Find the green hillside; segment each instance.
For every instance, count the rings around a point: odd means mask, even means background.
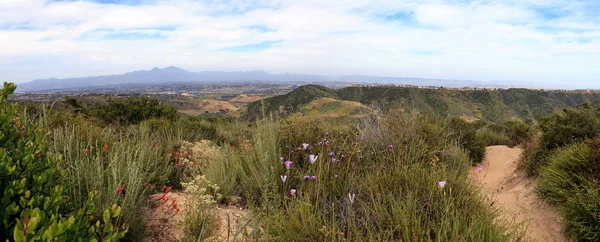
[[[245,120],[253,120],[262,114],[263,104],[265,113],[272,113],[282,116],[287,116],[300,110],[314,100],[326,97],[346,101],[352,101],[361,103],[366,106],[384,108],[400,108],[408,111],[445,116],[452,116],[496,122],[503,122],[516,118],[530,123],[542,117],[547,116],[562,108],[576,106],[588,101],[594,102],[600,100],[600,93],[584,92],[567,92],[520,89],[486,90],[424,89],[413,87],[380,86],[368,87],[348,87],[335,90],[320,86],[308,85],[299,88],[287,94],[265,99],[263,103],[259,101],[249,104],[247,110],[239,116]]]

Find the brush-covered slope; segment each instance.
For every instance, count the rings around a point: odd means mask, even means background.
[[[241,118],[245,120],[253,120],[263,116],[263,110],[265,115],[269,115],[271,113],[283,116],[287,116],[296,112],[300,111],[301,107],[309,103],[314,100],[322,98],[332,98],[337,99],[337,95],[334,90],[322,86],[314,85],[305,85],[307,86],[302,86],[287,94],[276,96],[261,100],[248,104],[240,115]]]
[[[523,89],[483,90],[429,89],[422,89],[414,87],[381,86],[367,87],[350,87],[334,90],[319,86],[310,85],[301,87],[287,94],[270,98],[249,104],[247,109],[241,114],[241,119],[252,120],[262,115],[263,102],[265,114],[272,113],[282,116],[286,116],[301,110],[315,100],[323,98],[331,98],[343,101],[350,101],[357,102],[369,107],[390,108],[401,108],[405,110],[423,113],[485,120],[496,122],[502,122],[516,118],[524,121],[531,122],[548,115],[561,108],[576,106],[588,101],[594,102],[600,100],[600,93],[584,92],[570,92],[546,91]]]

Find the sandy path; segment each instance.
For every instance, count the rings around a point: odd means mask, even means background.
[[[528,226],[526,235],[528,239],[539,242],[552,241],[569,241],[561,234],[561,219],[557,211],[539,198],[535,190],[535,180],[527,178],[517,170],[517,164],[519,156],[521,153],[521,148],[511,148],[504,146],[492,146],[487,148],[486,158],[483,163],[479,164],[483,169],[480,173],[475,166],[472,171],[477,180],[491,197],[493,206],[499,205],[505,213],[517,222],[526,222]]]

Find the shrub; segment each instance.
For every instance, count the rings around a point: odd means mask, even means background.
[[[467,151],[458,142],[459,136],[447,130],[448,125],[445,120],[407,115],[400,113],[391,113],[384,115],[374,115],[363,118],[358,126],[337,124],[318,119],[307,120],[297,119],[285,120],[278,124],[268,120],[259,121],[249,140],[235,149],[227,147],[221,149],[224,155],[221,163],[208,164],[205,174],[209,180],[225,176],[216,184],[234,182],[239,189],[231,189],[231,193],[245,198],[248,206],[253,213],[252,218],[246,224],[253,227],[251,235],[253,239],[292,241],[312,240],[317,241],[367,241],[371,240],[388,241],[406,240],[419,241],[505,241],[518,239],[513,228],[497,225],[498,211],[488,205],[482,196],[467,180],[471,159]],[[318,156],[313,163],[310,159],[310,154]],[[447,183],[443,189],[438,184],[443,181]]]
[[[519,120],[511,120],[502,124],[505,133],[509,140],[508,146],[516,146],[522,144],[531,138],[531,133],[529,124],[523,122]]]
[[[549,157],[547,164],[540,169],[540,175],[538,185],[538,190],[541,196],[552,204],[558,206],[563,213],[565,221],[565,229],[567,234],[577,241],[596,241],[600,240],[600,190],[600,186],[598,182],[600,179],[600,139],[589,140],[585,143],[576,143],[559,149]]]
[[[92,191],[87,194],[82,202],[79,210],[73,210],[63,195],[63,188],[64,171],[54,165],[59,162],[61,157],[48,152],[48,145],[44,132],[24,117],[17,114],[18,108],[16,104],[6,105],[7,96],[13,92],[17,87],[13,84],[4,83],[4,87],[0,92],[0,151],[0,190],[3,196],[0,202],[0,212],[2,220],[2,225],[0,229],[0,239],[11,238],[15,241],[32,241],[36,240],[55,241],[74,241],[78,240],[93,241],[103,240],[112,241],[122,238],[127,230],[126,226],[118,222],[121,212],[121,207],[111,204],[113,208],[104,210],[101,221],[96,219],[91,215],[95,208],[92,202],[95,198],[96,192]]]
[[[590,138],[596,137],[600,132],[600,106],[594,107],[588,102],[582,106],[577,108],[565,108],[562,112],[553,114],[552,116],[542,119],[539,124],[539,129],[541,133],[537,142],[538,145],[534,147],[528,146],[536,150],[532,151],[525,151],[531,155],[524,156],[521,165],[529,175],[537,175],[539,170],[546,164],[549,156],[555,150],[573,143],[582,142]]]
[[[137,124],[144,120],[152,118],[162,118],[172,120],[174,121],[178,116],[176,109],[170,105],[162,105],[157,99],[143,96],[138,98],[133,98],[121,99],[123,98],[110,99],[107,104],[102,104],[94,108],[90,112],[90,114],[97,117],[106,124]]]
[[[489,127],[485,127],[478,129],[476,132],[476,138],[482,142],[484,146],[501,145],[508,145],[512,142],[511,141],[507,135],[505,134],[503,130],[501,131],[496,131]]]

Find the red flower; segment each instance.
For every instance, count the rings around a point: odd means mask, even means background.
[[[179,161],[178,166],[183,166],[184,165],[181,161],[180,163]]]
[[[177,214],[180,210],[178,207],[176,210],[176,212]]]
[[[108,144],[105,144],[103,148],[103,152],[106,152],[109,147]]]
[[[150,189],[153,189],[154,187],[154,185],[150,185]]]
[[[144,188],[147,184],[147,182],[144,182],[143,184]]]
[[[116,190],[117,195],[121,194],[123,190],[123,187],[119,185]]]
[[[169,153],[168,156],[169,158],[172,157],[172,153]]]
[[[86,156],[88,154],[89,150],[90,149],[86,149],[85,148],[84,153],[83,155]]]
[[[165,191],[167,187],[165,186],[167,185],[163,185],[162,187],[162,191]]]
[[[183,155],[185,158],[188,154],[188,152],[186,151],[184,151]]]
[[[180,154],[179,152],[176,152],[175,155],[176,158],[179,158]]]

